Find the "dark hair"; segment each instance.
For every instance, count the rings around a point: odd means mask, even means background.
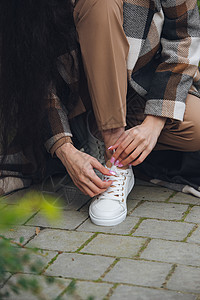
[[[48,92],[51,82],[56,80],[55,75],[57,71],[56,64],[56,58],[60,55],[66,53],[70,53],[70,46],[74,39],[73,5],[70,0],[1,0],[0,3],[0,115],[1,153],[5,154],[14,135],[18,135],[18,143],[24,148],[30,141],[34,141],[36,146],[40,143],[41,133],[41,122],[45,107],[45,103],[48,97]]]

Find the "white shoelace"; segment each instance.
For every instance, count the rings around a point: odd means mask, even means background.
[[[118,174],[114,176],[103,176],[103,179],[101,180],[106,180],[106,181],[110,180],[114,181],[112,185],[104,192],[97,197],[97,199],[101,198],[101,200],[104,199],[116,200],[117,201],[124,202],[124,197],[123,199],[124,194],[124,190],[125,184],[126,179],[129,173],[128,171],[124,170],[124,172],[121,171],[116,173]]]

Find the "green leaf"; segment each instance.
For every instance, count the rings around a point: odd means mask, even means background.
[[[22,244],[24,241],[24,237],[20,237],[19,242]]]

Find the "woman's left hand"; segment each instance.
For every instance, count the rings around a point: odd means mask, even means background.
[[[155,146],[157,142],[159,136],[166,122],[166,118],[148,115],[145,119],[142,124],[134,127],[124,132],[116,142],[113,146],[109,147],[109,150],[116,150],[112,157],[113,157],[112,162],[117,162],[119,166],[125,166],[129,164],[135,166],[143,162],[146,157],[148,156]]]

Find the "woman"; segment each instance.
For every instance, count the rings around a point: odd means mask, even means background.
[[[166,149],[185,151],[200,151],[199,139],[200,131],[197,114],[192,113],[200,110],[198,68],[200,44],[199,18],[196,1],[187,0],[179,5],[174,1],[136,1],[132,4],[126,1],[116,0],[78,0],[74,7],[67,1],[13,1],[10,5],[3,1],[1,11],[4,15],[2,29],[7,24],[12,24],[7,33],[2,31],[1,95],[3,134],[3,149],[9,149],[10,156],[6,155],[2,169],[2,176],[16,176],[16,167],[8,174],[7,161],[16,159],[13,148],[16,143],[23,149],[23,158],[17,155],[18,163],[26,157],[26,163],[21,163],[21,172],[25,181],[31,175],[26,165],[32,163],[31,170],[38,176],[38,163],[42,164],[41,156],[42,142],[47,150],[60,159],[74,182],[83,192],[95,198],[90,207],[90,217],[95,224],[108,226],[118,224],[125,219],[127,211],[126,206],[126,199],[134,184],[134,178],[131,166],[139,165],[154,148],[159,150]],[[94,114],[94,119],[97,123],[98,133],[92,140],[101,144],[96,137],[99,136],[105,146],[106,167],[102,166],[94,157],[78,150],[71,142],[72,133],[77,127],[78,115],[85,119],[85,113],[92,107]],[[83,64],[82,70],[80,60],[77,61],[72,14],[72,8]],[[126,68],[127,56],[130,88],[134,101],[126,103],[127,81]],[[11,132],[15,137],[9,148],[7,139]],[[94,172],[94,167],[104,175],[103,182]],[[80,74],[81,84],[77,92],[78,73]],[[89,94],[84,79],[84,73],[86,76]],[[94,151],[98,157],[98,147]],[[90,155],[92,148],[90,143],[89,148]],[[81,94],[81,100],[76,96]],[[33,168],[37,160],[37,167]],[[31,147],[31,151],[26,150]]]

